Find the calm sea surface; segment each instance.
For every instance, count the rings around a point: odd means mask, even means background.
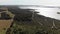
[[[38,12],[40,12],[36,14],[42,15],[46,17],[54,18],[55,19],[60,20],[60,9],[58,8],[52,8],[40,7],[21,7],[19,8],[26,9],[37,9],[34,11]],[[59,14],[58,15],[58,13],[59,13]]]

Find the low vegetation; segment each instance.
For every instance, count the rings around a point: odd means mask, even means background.
[[[12,23],[11,27],[7,29],[7,30],[6,34],[60,34],[60,21],[58,20],[53,19],[46,17],[45,17],[41,15],[39,15],[35,13],[32,21],[32,12],[31,12],[27,9],[28,10],[23,9],[25,10],[21,9],[18,9],[20,10],[16,11],[21,13],[15,13],[14,21]],[[53,20],[55,24],[55,25],[54,27],[53,24]],[[42,25],[41,26],[41,24],[42,24]],[[53,26],[53,29],[52,27]],[[56,28],[55,29],[55,27],[56,27]]]

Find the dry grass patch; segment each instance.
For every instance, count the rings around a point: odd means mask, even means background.
[[[0,20],[0,34],[5,34],[6,31],[10,26],[13,20]]]

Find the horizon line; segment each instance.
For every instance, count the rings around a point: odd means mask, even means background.
[[[51,8],[60,8],[59,6],[50,6],[38,5],[0,5],[0,7],[4,7],[2,6],[7,7],[14,7],[12,6],[21,7],[40,7]]]

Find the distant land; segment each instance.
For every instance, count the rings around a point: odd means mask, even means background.
[[[52,8],[60,8],[59,6],[50,6],[38,5],[0,5],[0,7],[41,7]]]

